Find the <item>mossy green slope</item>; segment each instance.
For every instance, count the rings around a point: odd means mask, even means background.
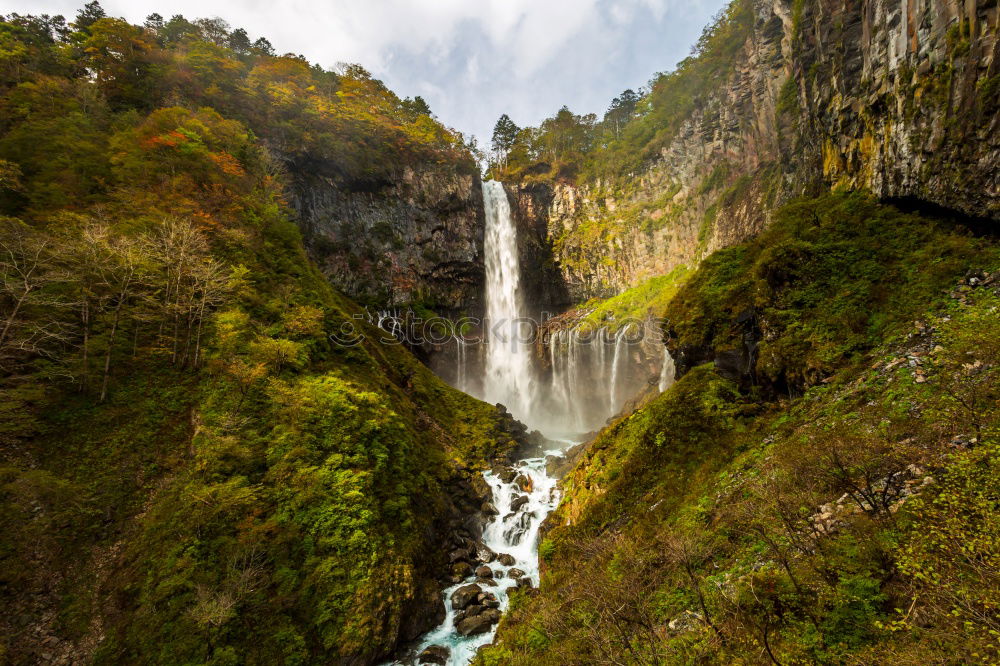
[[[67,30],[53,18],[16,16],[0,23],[5,49],[0,74],[0,188],[2,263],[0,371],[0,661],[31,664],[50,658],[85,663],[371,663],[433,622],[442,554],[436,550],[455,514],[470,510],[453,497],[476,470],[515,445],[497,409],[448,388],[400,345],[384,343],[357,306],[331,288],[307,258],[285,197],[285,174],[258,136],[285,136],[289,150],[309,150],[338,165],[347,178],[364,180],[425,160],[466,164],[469,158],[455,137],[355,67],[336,75],[255,47],[225,47],[229,36],[177,18],[155,31],[108,18]]]
[[[773,347],[800,350],[784,367],[806,368],[823,351],[824,372],[789,399],[750,382],[742,388],[707,364],[693,368],[659,398],[605,429],[563,483],[564,496],[541,546],[544,568],[540,591],[517,596],[493,646],[476,661],[481,664],[662,663],[970,663],[997,659],[996,608],[1000,600],[997,460],[1000,432],[1000,350],[995,333],[1000,316],[1000,255],[993,241],[974,238],[946,223],[907,216],[854,196],[798,203],[782,211],[774,228],[756,241],[721,252],[695,271],[669,308],[677,335],[725,341],[735,313],[755,305],[783,324],[769,327]],[[792,281],[766,282],[777,271],[796,275]],[[762,350],[757,367],[771,363]],[[789,247],[808,248],[800,254],[784,252]]]

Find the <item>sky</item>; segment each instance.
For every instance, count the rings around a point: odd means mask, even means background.
[[[221,17],[234,28],[245,28],[253,40],[262,35],[271,41],[278,53],[293,52],[330,69],[343,62],[360,64],[402,97],[421,95],[441,122],[468,135],[477,135],[481,147],[487,147],[497,118],[505,112],[520,126],[537,125],[565,104],[576,113],[604,113],[611,99],[627,88],[644,87],[656,72],[669,71],[684,57],[726,0],[325,0],[102,0],[106,13],[140,23],[153,11],[167,17],[180,13],[189,19]],[[70,21],[86,0],[0,0],[0,13],[62,14]]]

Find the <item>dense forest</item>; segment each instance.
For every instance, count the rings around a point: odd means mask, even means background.
[[[0,664],[477,664],[962,664],[1000,661],[1000,97],[1000,25],[993,5],[942,0],[900,6],[804,0],[734,0],[718,14],[677,67],[617,96],[601,116],[562,108],[534,128],[500,115],[488,154],[437,118],[422,98],[401,98],[356,63],[326,69],[220,20],[150,15],[141,26],[110,15],[94,0],[72,17],[8,13],[0,22]],[[472,324],[501,282],[516,314],[557,311],[521,351],[526,389],[540,406],[555,388],[607,410],[596,430],[546,441],[507,411],[448,386],[431,368],[463,388],[506,376],[459,335],[494,335]],[[433,316],[445,312],[443,344],[402,344],[378,324]],[[577,325],[614,342],[586,376],[579,346],[565,345]],[[484,525],[521,527],[498,536],[529,555],[533,569],[485,546]],[[619,342],[635,321],[654,334],[636,351]],[[637,367],[636,395],[617,396],[630,362]],[[452,632],[436,646],[424,639],[437,627]],[[455,657],[474,628],[479,644]]]
[[[472,164],[461,137],[431,118],[423,100],[400,99],[357,65],[326,71],[217,20],[151,17],[141,26],[108,16],[92,1],[69,24],[60,17],[9,15],[0,20],[0,289],[0,607],[0,661],[79,663],[306,663],[320,653],[334,660],[373,660],[416,634],[434,613],[415,610],[436,603],[436,557],[431,550],[450,520],[452,488],[468,483],[457,464],[475,464],[512,446],[506,423],[494,409],[450,389],[399,346],[337,343],[346,327],[364,327],[359,308],[329,286],[307,258],[286,197],[287,169],[300,155],[319,156],[347,181],[374,180],[412,163]]]

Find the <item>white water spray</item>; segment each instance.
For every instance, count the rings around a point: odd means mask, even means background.
[[[518,257],[516,229],[513,222],[507,196],[502,184],[494,180],[482,183],[486,222],[484,245],[486,278],[487,341],[484,392],[485,400],[504,404],[516,418],[527,421],[535,398],[528,333],[523,323],[524,312],[520,289],[520,270]]]
[[[675,362],[664,345],[663,358],[659,383],[659,390],[661,393],[667,390],[675,381]]]

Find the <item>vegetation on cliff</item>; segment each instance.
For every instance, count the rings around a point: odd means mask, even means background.
[[[997,458],[1000,433],[1000,350],[995,333],[1000,305],[1000,254],[994,241],[974,237],[947,222],[902,214],[857,195],[833,195],[784,207],[772,229],[753,241],[715,254],[693,273],[666,310],[679,339],[724,350],[745,332],[739,313],[756,310],[765,336],[747,374],[727,378],[726,364],[695,366],[658,399],[604,429],[563,484],[564,496],[540,550],[546,564],[540,593],[523,593],[501,625],[496,645],[479,657],[481,664],[644,663],[968,663],[998,658],[996,607],[1000,602]],[[778,366],[801,389],[790,399],[757,380]]]
[[[26,664],[48,656],[101,663],[297,663],[377,659],[433,622],[441,555],[431,547],[448,529],[454,510],[448,489],[466,482],[458,465],[481,465],[513,444],[497,410],[446,387],[400,346],[379,344],[355,305],[332,289],[307,259],[286,201],[283,159],[320,158],[356,186],[409,164],[444,161],[473,166],[460,138],[437,123],[417,101],[400,100],[356,66],[326,72],[293,55],[274,56],[268,44],[218,22],[151,16],[143,27],[105,16],[93,2],[69,26],[59,18],[10,15],[0,21],[0,272],[0,553],[0,660]]]
[[[601,119],[594,114],[576,115],[566,106],[535,128],[516,128],[506,115],[502,116],[493,139],[494,157],[490,172],[496,179],[527,182],[536,181],[592,182],[599,179],[623,182],[640,171],[657,157],[660,149],[668,143],[691,112],[722,78],[729,75],[731,65],[749,33],[753,18],[750,0],[736,0],[719,12],[694,45],[690,56],[679,63],[673,71],[657,73],[645,89],[638,93],[630,89],[615,98]]]

